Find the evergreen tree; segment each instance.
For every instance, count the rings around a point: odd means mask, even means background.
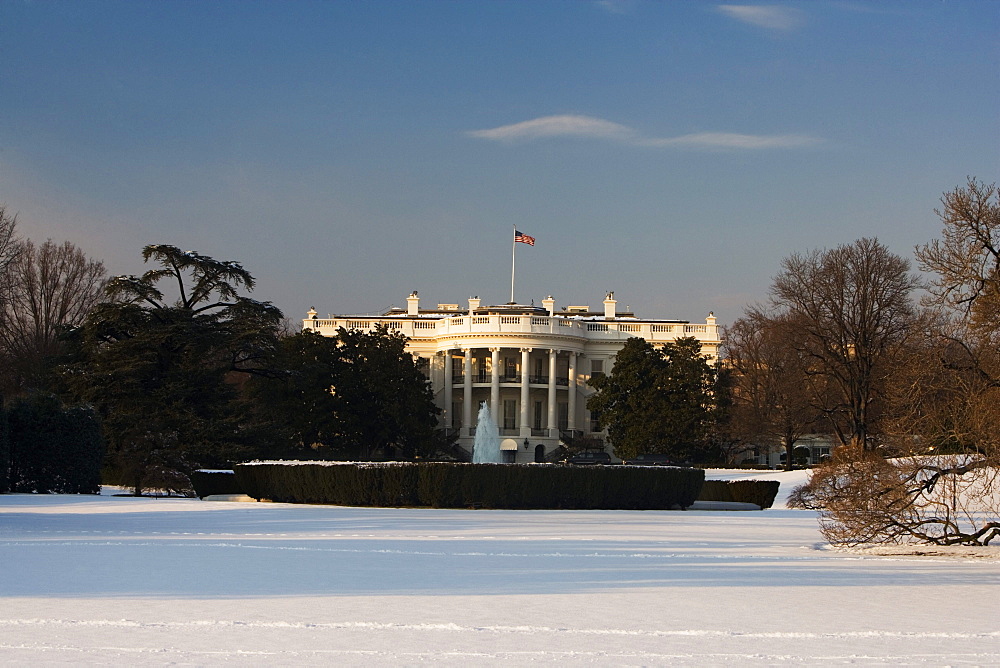
[[[201,466],[221,466],[253,454],[247,449],[246,420],[237,410],[232,374],[263,373],[273,353],[282,316],[276,307],[238,295],[241,289],[253,290],[255,280],[239,263],[221,261],[166,245],[144,247],[143,258],[160,266],[141,275],[112,277],[105,292],[109,300],[98,305],[70,336],[74,354],[61,372],[73,394],[99,408],[112,463],[139,495],[143,488]],[[176,300],[168,301],[157,285],[164,280],[178,289]]]
[[[383,327],[370,331],[340,329],[335,337],[325,337],[313,332],[305,332],[282,339],[276,365],[283,371],[276,378],[257,378],[251,384],[251,400],[258,406],[270,432],[278,435],[283,445],[268,451],[269,456],[294,456],[368,459],[377,454],[387,458],[411,459],[433,454],[440,444],[440,433],[436,426],[437,410],[428,381],[405,348],[406,338]]]
[[[599,425],[607,430],[617,456],[626,460],[641,454],[665,454],[679,460],[689,459],[705,448],[713,417],[715,372],[701,353],[700,342],[693,338],[682,338],[658,348],[638,337],[629,339],[617,355],[611,374],[592,379],[590,383],[597,391],[587,402],[588,409],[597,414]]]

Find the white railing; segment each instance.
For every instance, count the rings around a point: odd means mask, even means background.
[[[370,331],[381,325],[414,339],[423,339],[454,334],[471,334],[511,333],[568,335],[593,340],[622,340],[636,335],[654,342],[667,342],[682,336],[692,336],[704,341],[718,341],[718,327],[714,324],[678,324],[625,321],[599,322],[558,317],[527,315],[501,315],[473,316],[464,315],[430,319],[389,318],[381,317],[363,318],[357,317],[304,320],[303,327],[325,334],[333,334],[340,328]]]

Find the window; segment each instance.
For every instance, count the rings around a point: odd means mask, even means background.
[[[505,365],[504,374],[505,378],[510,379],[516,378],[517,374],[517,362],[515,358],[505,358]]]
[[[604,375],[604,371],[603,364],[604,360],[591,360],[591,377],[596,377]]]
[[[568,403],[558,403],[558,426],[559,430],[564,431],[568,430]]]
[[[451,412],[448,419],[451,423],[444,426],[456,429],[460,429],[462,425],[462,402],[453,402],[451,408]]]
[[[601,430],[599,420],[600,415],[599,411],[590,411],[590,432],[600,432]]]
[[[508,430],[516,429],[517,401],[515,400],[503,400],[503,429]]]
[[[540,401],[534,401],[533,429],[542,429],[543,409],[543,403]]]
[[[536,384],[546,384],[549,382],[548,373],[548,362],[547,358],[537,357],[534,359],[533,370],[533,374],[530,379],[530,382]]]

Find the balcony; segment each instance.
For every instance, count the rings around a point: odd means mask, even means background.
[[[478,315],[470,317],[465,314],[439,318],[374,317],[348,316],[332,318],[303,320],[303,327],[328,335],[334,335],[339,327],[368,331],[380,326],[414,339],[426,339],[455,334],[484,334],[509,333],[570,335],[593,340],[623,340],[633,336],[639,336],[651,341],[667,341],[686,336],[692,336],[704,341],[718,341],[718,328],[714,323],[654,322],[631,320],[578,320],[573,318],[530,315]]]

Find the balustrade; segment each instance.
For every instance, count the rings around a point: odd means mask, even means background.
[[[436,319],[376,318],[366,319],[361,317],[314,319],[304,321],[304,327],[326,333],[340,328],[370,331],[380,326],[416,338],[425,338],[450,334],[470,333],[509,332],[532,334],[560,333],[595,339],[618,338],[624,335],[644,336],[654,341],[666,341],[678,336],[696,336],[700,339],[712,339],[718,336],[715,324],[652,323],[617,321],[599,322],[571,318],[527,315],[496,315],[453,316]]]

